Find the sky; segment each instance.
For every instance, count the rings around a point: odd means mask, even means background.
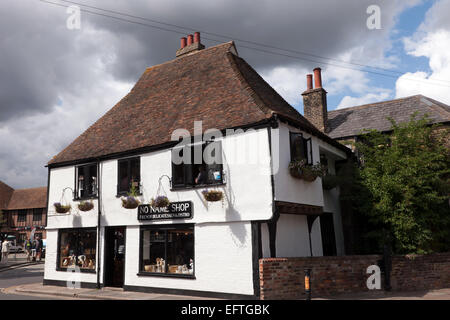
[[[114,1],[100,0],[2,0],[0,4],[0,180],[15,188],[25,188],[47,185],[47,162],[64,148],[128,93],[147,67],[174,59],[182,37],[194,31],[201,31],[202,43],[208,47],[234,39],[240,56],[256,69],[289,103],[303,113],[301,93],[306,89],[306,75],[316,67],[322,67],[323,86],[328,93],[328,110],[422,94],[450,105],[450,20],[446,17],[450,11],[450,0],[339,0],[298,1],[282,0],[118,0]],[[76,7],[68,11],[68,6],[76,6],[81,9],[79,18],[74,14]],[[375,5],[380,11],[367,10]]]

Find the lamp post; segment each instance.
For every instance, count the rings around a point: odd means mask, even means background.
[[[305,274],[305,279],[304,283],[305,287],[305,292],[306,300],[309,301],[311,300],[311,288],[310,279],[311,269],[309,268],[307,268],[304,270]]]

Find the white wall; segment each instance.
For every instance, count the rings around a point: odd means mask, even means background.
[[[194,237],[195,241],[195,255],[194,264],[196,280],[178,278],[137,276],[139,265],[139,227],[130,225],[127,229],[126,248],[125,285],[192,290],[253,295],[253,291],[251,226],[251,222],[233,222],[231,223],[208,223],[195,225]]]
[[[289,132],[302,132],[305,138],[310,138],[310,135],[297,129],[280,122],[279,127],[271,130],[272,136],[272,141],[273,167],[275,187],[275,200],[319,206],[323,206],[323,196],[321,184],[321,180],[317,179],[312,182],[308,182],[301,179],[296,179],[291,176],[288,168],[290,161],[290,141]],[[316,163],[320,162],[320,157],[318,145],[316,137],[312,136],[313,162]]]

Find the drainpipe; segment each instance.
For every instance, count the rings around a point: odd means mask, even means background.
[[[100,173],[100,159],[97,159],[97,177],[98,175],[97,182],[98,204],[98,212],[97,233],[97,289],[100,289],[101,285],[100,284],[100,273],[101,267],[100,269],[101,253],[100,239],[101,211],[101,179],[102,177]]]

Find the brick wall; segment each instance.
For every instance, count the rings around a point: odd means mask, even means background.
[[[365,255],[363,256],[316,257],[292,258],[268,258],[260,260],[260,296],[262,300],[273,299],[304,299],[304,270],[307,266],[312,269],[311,281],[312,297],[329,296],[339,294],[369,291],[366,286],[366,282],[369,275],[366,271],[368,266],[376,264],[383,258],[379,255]],[[407,291],[442,288],[450,287],[450,253],[443,253],[414,257],[396,256],[392,257],[392,267],[391,280],[392,290],[399,291]],[[382,287],[385,282],[382,276]]]

